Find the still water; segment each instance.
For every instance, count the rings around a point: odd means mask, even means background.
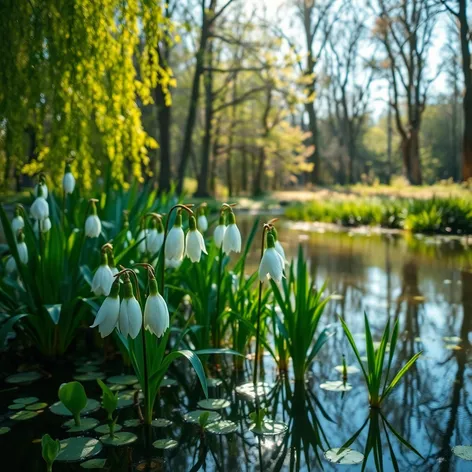
[[[454,445],[472,445],[472,376],[470,347],[472,322],[472,249],[462,240],[334,230],[302,224],[280,224],[279,236],[289,258],[295,257],[300,243],[310,261],[310,269],[319,286],[327,281],[327,292],[333,294],[321,323],[337,325],[339,316],[345,319],[359,346],[363,343],[363,312],[368,314],[374,338],[378,340],[387,320],[399,317],[400,333],[394,363],[396,372],[415,352],[424,351],[422,356],[382,407],[384,417],[424,458],[418,457],[404,446],[390,433],[387,439],[378,413],[369,411],[367,393],[359,373],[348,376],[353,389],[343,394],[320,389],[320,384],[329,380],[341,380],[334,368],[342,362],[342,353],[346,356],[349,365],[355,365],[355,359],[340,326],[318,354],[305,385],[295,385],[290,376],[283,380],[278,379],[274,362],[268,355],[264,355],[265,379],[272,387],[266,403],[271,415],[289,425],[286,435],[259,439],[247,429],[247,416],[255,407],[234,393],[235,384],[250,380],[252,366],[249,361],[245,374],[238,376],[229,370],[223,377],[223,384],[210,390],[210,396],[228,399],[232,402],[223,415],[238,424],[238,431],[230,436],[201,436],[197,428],[182,422],[182,412],[194,409],[202,394],[191,388],[192,379],[187,370],[176,368],[172,375],[184,386],[163,389],[158,415],[174,421],[170,428],[153,428],[153,439],[171,437],[178,441],[178,447],[164,452],[153,451],[155,470],[178,471],[268,471],[360,470],[362,466],[334,465],[326,461],[322,452],[330,448],[341,447],[363,424],[367,424],[350,448],[364,453],[367,444],[381,440],[382,470],[394,470],[389,449],[389,443],[400,471],[472,471],[472,463],[455,457],[450,450]],[[46,411],[24,424],[14,424],[10,433],[0,437],[2,453],[8,457],[9,470],[44,470],[36,440],[48,431],[53,437],[66,437],[60,426],[64,420]],[[102,451],[98,457],[107,457],[105,471],[145,470],[145,464],[136,465],[145,455],[140,428],[133,430],[140,437],[136,447]],[[52,376],[21,390],[21,395],[33,395],[50,404],[56,401],[57,386],[71,378],[70,365],[47,366]],[[19,393],[2,391],[2,411]],[[100,398],[95,382],[86,382],[88,397]],[[129,409],[120,411],[119,423],[136,416]],[[101,368],[108,375],[115,374],[119,364],[112,363]],[[243,234],[248,234],[253,219],[247,217],[241,224]],[[84,470],[78,465],[56,465],[55,470]],[[372,452],[366,470],[377,470]],[[259,250],[255,244],[250,260],[257,260]]]

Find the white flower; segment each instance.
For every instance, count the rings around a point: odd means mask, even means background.
[[[36,220],[34,223],[33,229],[37,237],[38,235],[39,237],[39,231],[41,228],[41,232],[44,233],[48,232],[51,228],[51,222],[50,218],[47,218],[41,221]]]
[[[42,195],[36,198],[31,206],[30,211],[32,218],[38,221],[44,220],[49,217],[49,206],[47,201]]]
[[[172,268],[176,269],[179,268],[182,263],[182,260],[170,259],[165,259],[165,267],[168,268]]]
[[[226,229],[224,234],[223,241],[223,251],[229,255],[232,251],[239,253],[241,250],[241,235],[239,230],[235,222],[235,218],[234,213],[231,212],[229,215],[229,224]]]
[[[200,214],[198,217],[197,224],[199,231],[203,233],[207,231],[208,229],[208,221],[205,215],[206,214]]]
[[[28,264],[28,251],[26,243],[22,239],[17,245],[17,249],[20,261],[24,264]]]
[[[193,262],[200,262],[202,252],[207,254],[205,243],[202,234],[196,228],[196,223],[195,219],[192,215],[190,218],[189,225],[190,228],[186,236],[186,256]]]
[[[147,246],[148,252],[152,255],[157,254],[161,248],[164,240],[164,232],[158,232],[157,228],[153,228],[148,230],[147,237]]]
[[[9,256],[6,261],[5,265],[5,269],[8,275],[9,274],[13,274],[17,269],[17,265],[15,259],[14,260],[13,256]]]
[[[280,242],[278,241],[279,240],[275,241],[275,249],[281,257],[284,262],[284,265],[289,263],[288,262],[286,258],[285,253],[285,252]]]
[[[99,236],[101,232],[101,222],[99,218],[96,214],[92,214],[87,217],[85,225],[85,232],[87,237],[94,238]]]
[[[48,189],[47,185],[43,182],[39,182],[35,187],[34,190],[34,196],[36,197],[43,196],[43,198],[47,199],[48,195]],[[41,193],[40,191],[41,188]]]
[[[214,241],[217,248],[221,248],[222,242],[223,244],[224,235],[226,230],[226,226],[224,225],[219,225],[215,228],[214,233]]]
[[[260,263],[259,270],[259,278],[260,282],[264,282],[267,278],[272,278],[276,283],[280,283],[283,276],[283,271],[285,262],[275,248],[275,244],[274,237],[271,233],[267,233],[267,248],[264,252]]]
[[[157,283],[155,286],[155,290],[150,290],[151,294],[147,297],[144,313],[144,325],[146,329],[155,334],[158,338],[162,336],[169,327],[169,314],[167,305],[164,299],[157,291]]]
[[[74,190],[76,181],[72,173],[69,171],[64,174],[63,181],[63,189],[66,194],[72,194]]]
[[[134,296],[128,298],[124,298],[121,302],[119,316],[119,329],[123,336],[127,337],[129,335],[133,339],[137,337],[141,328],[142,324],[142,314],[140,306],[138,302]]]
[[[171,267],[179,266],[184,256],[185,244],[185,237],[184,232],[181,226],[182,216],[178,212],[174,225],[168,233],[165,245],[165,253],[166,265]]]
[[[15,210],[15,215],[11,222],[11,226],[13,234],[17,235],[18,231],[24,228],[24,220],[22,216],[20,214],[20,209],[17,207]]]
[[[118,322],[120,309],[119,290],[119,283],[117,282],[113,284],[110,294],[104,301],[97,314],[94,322],[91,326],[91,328],[98,326],[101,337],[104,338],[112,333]]]
[[[137,240],[137,247],[139,254],[143,254],[146,253],[147,247],[147,234],[148,230],[147,229],[143,229],[138,233]]]
[[[103,295],[108,296],[114,281],[113,273],[107,263],[107,257],[105,253],[102,253],[102,257],[101,264],[95,273],[92,282],[92,289],[93,293],[97,296]]]

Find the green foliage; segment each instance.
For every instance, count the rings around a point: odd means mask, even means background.
[[[324,287],[317,291],[309,275],[305,258],[302,247],[300,245],[297,261],[291,263],[287,279],[282,280],[281,288],[271,280],[274,297],[281,311],[282,316],[273,308],[272,316],[277,329],[274,334],[276,338],[275,342],[279,345],[283,341],[292,360],[295,380],[303,380],[305,373],[321,348],[334,331],[326,327],[315,340],[315,335],[322,315],[329,298],[323,298]],[[281,360],[286,362],[286,359],[276,359],[280,364]]]
[[[264,423],[264,418],[265,418],[267,414],[267,410],[263,408],[261,408],[249,414],[249,417],[251,421],[256,424],[255,425],[256,429],[260,430],[262,427]]]
[[[52,471],[52,466],[59,453],[61,448],[59,440],[53,440],[49,434],[44,434],[41,440],[42,452],[42,456],[45,461],[47,465],[47,471],[50,472]]]
[[[199,416],[198,422],[201,428],[203,429],[208,425],[209,421],[210,412],[208,411],[204,412]]]
[[[111,419],[112,413],[116,410],[118,403],[118,394],[113,392],[102,380],[98,379],[97,378],[97,382],[100,387],[102,391],[102,404],[103,408],[107,411],[109,419]]]
[[[339,224],[344,226],[353,227],[362,225],[377,226],[393,229],[404,229],[414,232],[449,234],[472,234],[472,197],[451,197],[449,198],[415,199],[398,199],[376,198],[348,200],[313,201],[309,203],[295,205],[287,208],[285,215],[292,220],[315,221]]]
[[[390,338],[390,319],[387,323],[378,349],[375,348],[371,333],[369,322],[366,314],[364,313],[365,325],[367,364],[367,369],[365,368],[360,356],[358,348],[350,331],[344,320],[340,319],[342,326],[355,355],[363,374],[369,393],[369,402],[372,407],[380,407],[382,403],[399,383],[402,378],[413,365],[422,353],[420,352],[414,355],[394,376],[392,380],[389,380],[392,363],[395,352],[399,328],[398,319],[396,320]],[[386,355],[388,346],[390,350],[388,356]]]
[[[76,381],[73,381],[68,383],[62,384],[59,389],[58,394],[59,399],[63,404],[72,414],[74,418],[76,426],[80,426],[80,412],[86,407],[87,401],[87,397],[84,388],[81,383]]]

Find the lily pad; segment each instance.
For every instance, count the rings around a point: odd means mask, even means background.
[[[67,433],[76,433],[89,431],[95,428],[99,423],[99,421],[93,418],[81,418],[81,424],[77,427],[74,420],[70,420],[65,422],[63,426],[67,428]]]
[[[345,392],[352,390],[352,385],[348,383],[345,384],[343,381],[329,381],[324,383],[320,384],[320,388],[321,388],[328,391]]]
[[[346,370],[347,372],[347,374],[355,374],[360,372],[360,369],[355,366],[347,366]],[[335,367],[335,370],[340,373],[343,373],[344,371],[344,367],[341,365],[339,365]]]
[[[347,465],[353,465],[362,463],[364,459],[364,455],[357,451],[347,448],[345,448],[339,455],[340,448],[333,448],[328,450],[324,454],[325,458],[330,462],[333,463]]]
[[[206,431],[211,432],[209,433],[221,435],[233,433],[238,430],[238,425],[232,421],[226,420],[220,420],[222,421],[217,421],[210,424],[206,427]]]
[[[61,403],[63,402],[58,401],[49,407],[50,411],[55,414],[61,416],[72,416],[72,413]],[[91,399],[87,399],[87,403],[85,407],[81,412],[81,416],[85,416],[96,411],[100,408],[100,404],[97,400]]]
[[[118,376],[114,376],[107,378],[107,382],[112,384],[131,385],[137,383],[137,377],[133,375],[120,375]]]
[[[175,380],[171,378],[164,378],[161,382],[160,387],[171,387],[179,385],[177,384],[179,383]]]
[[[124,427],[132,428],[140,426],[142,424],[140,420],[138,419],[129,419],[124,422]]]
[[[42,376],[39,372],[33,371],[31,372],[25,372],[11,375],[6,378],[5,381],[10,384],[28,384],[33,382],[41,378]]]
[[[29,411],[23,410],[18,412],[17,412],[10,416],[11,419],[17,421],[23,421],[31,419],[37,416],[40,412],[41,411]]]
[[[55,461],[70,462],[79,462],[96,455],[102,450],[102,446],[99,440],[88,437],[74,437],[65,439],[60,442],[61,449]]]
[[[134,443],[138,438],[134,433],[128,432],[119,432],[112,437],[108,434],[100,437],[100,440],[103,444],[116,447],[125,446]]]
[[[93,430],[100,434],[108,434],[109,432],[109,428],[108,424],[103,424],[98,426]],[[115,424],[114,432],[118,432],[122,430],[122,426],[118,424]]]
[[[452,448],[452,452],[458,457],[464,460],[468,461],[472,461],[472,446],[470,445],[457,445]]]
[[[89,381],[95,381],[98,379],[105,379],[106,375],[104,373],[100,372],[89,372],[85,373],[79,374],[73,377],[74,380],[82,382]]]
[[[256,424],[254,423],[251,424],[248,429],[257,435],[270,436],[279,435],[285,433],[289,427],[284,423],[271,420],[264,420],[261,428],[256,428]]]
[[[454,344],[446,344],[445,347],[445,349],[450,350],[455,350],[457,351],[462,350],[462,347],[458,345]]]
[[[203,410],[196,410],[187,413],[183,415],[183,420],[186,422],[194,424],[199,424],[199,420],[200,416],[204,413],[209,413],[208,419],[208,423],[211,423],[217,421],[221,419],[221,415],[218,413],[214,411],[210,411],[210,412]]]
[[[99,366],[95,365],[83,365],[79,367],[75,370],[79,373],[87,373],[96,372],[99,370]]]
[[[158,418],[153,420],[152,421],[152,426],[160,428],[165,427],[172,425],[172,421],[169,420],[164,418]]]
[[[0,435],[2,435],[8,433],[11,429],[8,427],[0,427]]]
[[[207,381],[207,386],[210,388],[214,388],[219,387],[223,383],[221,379],[212,378],[208,378]]]
[[[198,407],[209,410],[220,410],[228,407],[232,404],[227,400],[223,399],[206,399],[202,400],[197,403]]]
[[[178,446],[178,442],[176,440],[170,439],[161,439],[154,442],[153,441],[153,446],[158,449],[166,450],[167,449],[172,449]]]
[[[258,397],[261,397],[267,395],[272,387],[271,385],[265,382],[258,382],[255,390],[253,382],[249,382],[244,384],[240,385],[235,388],[236,393],[243,396],[253,399],[256,397],[256,392]]]
[[[119,384],[109,384],[111,385],[107,385],[110,389],[112,392],[116,392],[125,390],[129,387],[128,386]]]
[[[118,394],[118,398],[117,409],[120,409],[129,407],[133,405],[134,403],[134,393],[127,393],[123,392]]]
[[[462,339],[460,337],[456,336],[446,336],[448,337],[443,337],[443,340],[449,343],[457,343],[455,344],[462,342]]]
[[[91,459],[84,462],[80,464],[81,467],[85,469],[100,469],[104,468],[106,463],[106,459],[102,459],[96,458],[98,459]]]
[[[48,404],[44,402],[38,402],[26,406],[25,409],[31,411],[35,411],[42,410],[48,406]]]
[[[25,405],[23,404],[14,403],[10,405],[7,407],[11,410],[21,410],[25,408]]]
[[[13,402],[18,404],[27,405],[38,402],[40,400],[36,397],[21,397],[23,398],[18,398],[13,400]]]

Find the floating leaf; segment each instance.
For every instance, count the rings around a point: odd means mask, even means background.
[[[23,421],[31,419],[37,416],[40,412],[41,411],[29,411],[23,410],[18,412],[17,412],[10,416],[11,419],[17,421]]]
[[[0,435],[2,435],[8,433],[11,429],[8,427],[0,427]]]
[[[88,373],[97,372],[99,369],[100,368],[96,365],[84,365],[79,367],[75,370],[79,373]]]
[[[108,434],[100,437],[100,441],[104,444],[117,447],[124,446],[134,443],[138,438],[134,433],[128,432],[118,432],[113,437]]]
[[[222,421],[217,421],[210,424],[206,427],[206,431],[211,433],[220,435],[225,434],[229,434],[234,432],[238,430],[238,425],[232,421],[226,420],[220,420]]]
[[[171,425],[172,425],[172,421],[169,420],[164,418],[158,418],[153,420],[152,421],[152,426],[161,428],[163,427],[167,427]]]
[[[108,424],[103,424],[98,426],[93,430],[100,434],[108,434],[109,432],[109,428]],[[115,432],[121,431],[122,430],[122,426],[118,424],[115,424],[114,429]]]
[[[179,385],[177,384],[179,383],[175,380],[170,378],[164,378],[161,382],[160,387],[171,387]]]
[[[322,383],[319,387],[323,389],[329,391],[346,392],[352,390],[352,385],[348,383],[344,383],[343,381],[327,381],[329,382]]]
[[[443,340],[449,343],[457,343],[455,344],[462,342],[462,339],[460,337],[456,336],[450,336],[446,337],[443,337]]]
[[[66,462],[77,462],[82,461],[90,457],[98,454],[102,449],[101,443],[96,439],[85,437],[74,437],[72,438],[68,438],[61,441],[60,440],[61,450],[56,460]]]
[[[129,387],[128,386],[119,384],[110,384],[109,386],[108,384],[109,389],[113,392],[115,392],[125,390]]]
[[[49,407],[50,411],[55,414],[61,416],[72,416],[72,414],[60,401],[55,403]],[[81,411],[81,415],[83,416],[87,415],[96,411],[100,408],[100,403],[96,400],[92,399],[88,399],[85,408]]]
[[[254,433],[254,434],[266,436],[270,436],[282,434],[286,432],[289,427],[284,423],[271,420],[264,420],[260,428],[256,428],[256,424],[254,423],[251,424],[248,429]]]
[[[249,382],[238,386],[235,389],[236,393],[249,398],[254,399],[256,395],[256,390],[253,383]],[[257,382],[257,396],[262,397],[268,394],[272,387],[270,384],[263,382]]]
[[[215,411],[205,412],[205,410],[194,410],[196,411],[189,412],[183,415],[183,420],[186,422],[194,424],[199,424],[199,420],[201,415],[204,413],[209,413],[208,420],[209,423],[216,421],[220,420],[221,419],[221,415]]]
[[[232,404],[227,400],[223,399],[206,399],[202,400],[197,403],[198,407],[209,410],[220,410],[228,407]]]
[[[11,410],[21,410],[26,406],[23,404],[14,403],[12,404],[7,407]]]
[[[124,426],[126,427],[130,427],[131,428],[140,426],[143,423],[138,419],[129,419],[124,422]]]
[[[118,376],[114,376],[107,378],[107,382],[112,384],[131,385],[137,383],[137,377],[133,375],[120,375]]]
[[[172,439],[161,439],[154,442],[153,441],[153,446],[158,449],[166,450],[167,449],[172,449],[178,446],[178,442]]]
[[[364,459],[364,455],[357,451],[347,448],[343,449],[339,455],[338,452],[343,448],[333,448],[328,450],[324,453],[325,457],[329,462],[338,464],[349,465],[353,465],[357,464],[362,463]]]
[[[33,371],[31,372],[26,372],[15,374],[9,376],[4,380],[8,383],[13,384],[28,384],[33,382],[41,378],[43,376],[38,372]]]
[[[14,403],[16,403],[24,405],[28,405],[39,401],[40,400],[36,397],[21,397],[23,398],[18,398],[13,400]]]
[[[468,461],[472,461],[472,446],[468,445],[457,445],[452,448],[452,452],[458,457],[464,460]]]
[[[68,428],[67,431],[69,433],[74,433],[85,432],[94,429],[99,423],[98,419],[90,418],[81,418],[81,424],[76,426],[74,420],[70,420],[64,423],[64,427]]]
[[[73,376],[74,380],[82,382],[89,381],[91,381],[99,379],[103,379],[107,376],[104,373],[100,372],[89,372],[81,374],[80,374]]]
[[[129,393],[123,392],[118,394],[117,410],[118,409],[120,409],[132,406],[134,403],[134,393]]]
[[[347,374],[355,374],[360,372],[360,369],[355,366],[347,366],[346,370],[347,372]],[[340,373],[344,373],[344,369],[342,365],[339,365],[335,367],[335,370]]]
[[[207,384],[210,389],[210,387],[214,388],[218,387],[223,384],[222,380],[214,378],[208,378],[207,380]]]
[[[101,469],[105,467],[106,463],[106,459],[102,459],[96,458],[98,459],[91,459],[84,462],[80,464],[81,467],[85,469]]]
[[[43,402],[38,402],[26,406],[26,410],[33,411],[42,410],[48,406],[48,404]]]

